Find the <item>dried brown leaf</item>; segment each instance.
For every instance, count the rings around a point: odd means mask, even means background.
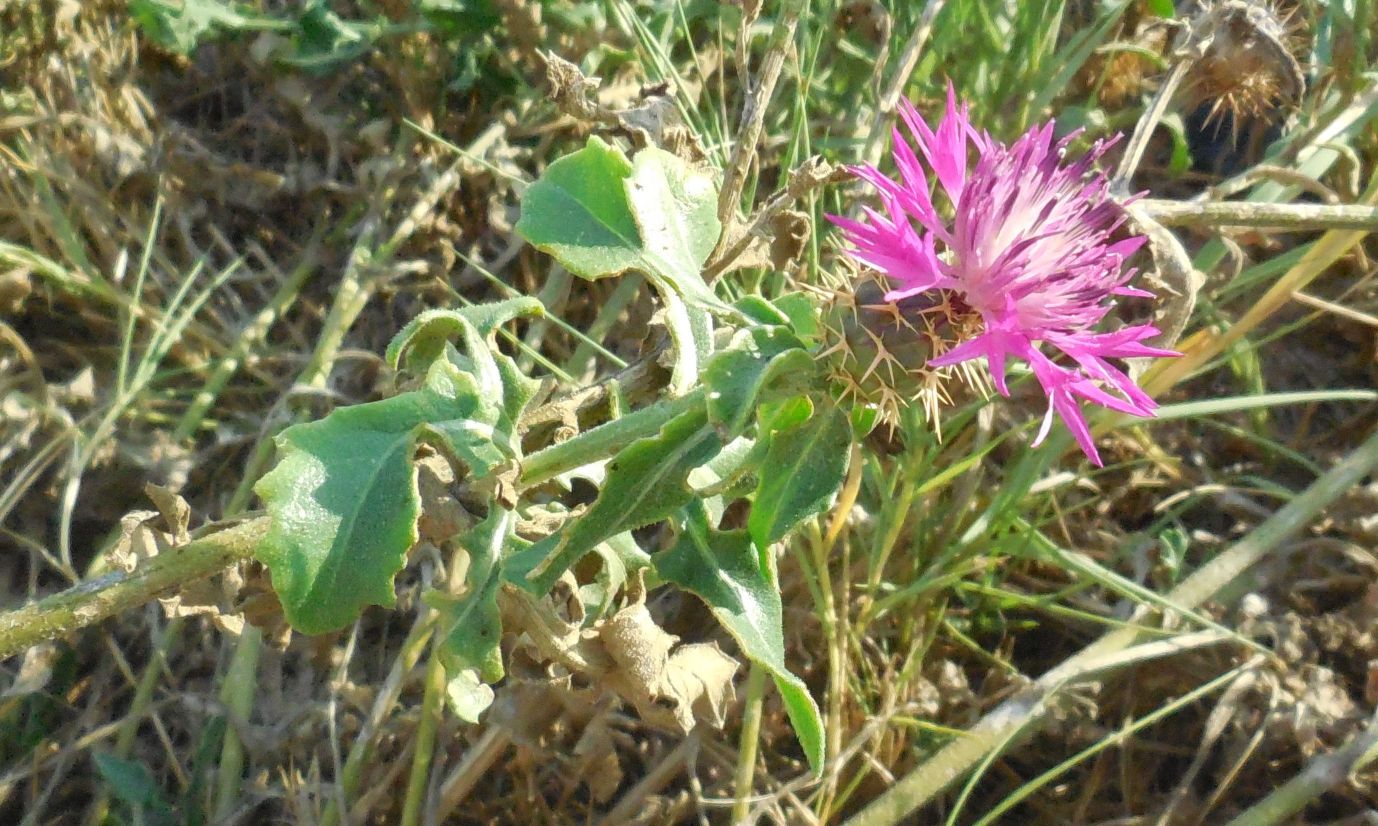
[[[608,653],[617,664],[632,694],[628,698],[646,718],[665,722],[672,721],[687,733],[700,721],[721,728],[725,707],[735,697],[732,680],[739,664],[712,643],[691,644],[674,650],[678,638],[667,633],[656,624],[644,604],[638,602],[623,609],[600,626],[599,636]]]
[[[0,699],[10,699],[41,691],[46,687],[52,676],[53,667],[59,652],[56,644],[52,642],[45,642],[25,650],[18,672],[13,683],[0,695]]]

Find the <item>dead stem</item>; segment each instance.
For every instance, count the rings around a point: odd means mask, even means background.
[[[1238,201],[1196,202],[1155,199],[1142,199],[1133,204],[1162,226],[1236,227],[1296,231],[1341,229],[1378,230],[1378,207],[1361,204],[1261,203]]]
[[[1278,823],[1287,822],[1321,794],[1343,783],[1378,756],[1378,715],[1374,715],[1364,730],[1339,749],[1316,756],[1293,778],[1230,822],[1228,826],[1273,826]]]
[[[929,0],[919,21],[905,45],[897,64],[878,100],[876,113],[861,156],[863,163],[874,165],[879,162],[882,149],[882,140],[905,87],[917,64],[920,55],[932,31],[935,18],[945,5],[946,0]]]
[[[723,227],[722,238],[732,237],[742,193],[762,133],[766,108],[771,100],[786,56],[790,49],[804,3],[800,0],[784,0],[783,9],[772,30],[765,58],[747,97],[731,158],[727,166],[719,198],[718,215]]]

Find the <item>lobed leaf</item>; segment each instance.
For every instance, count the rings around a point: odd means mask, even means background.
[[[491,342],[491,338],[502,325],[519,317],[544,315],[544,308],[540,301],[531,297],[519,297],[508,300],[474,305],[459,309],[437,309],[425,311],[414,318],[397,333],[387,347],[385,357],[389,365],[395,369],[402,367],[423,373],[434,360],[445,354],[444,345],[464,335],[466,325],[476,333],[480,340]]]
[[[730,347],[715,355],[704,372],[703,380],[708,390],[707,410],[710,419],[726,438],[733,438],[745,431],[755,414],[760,394],[767,387],[783,379],[794,381],[805,380],[815,374],[815,361],[796,336],[782,326],[745,328],[737,332]]]
[[[705,509],[696,504],[689,507],[684,526],[675,544],[668,550],[653,557],[655,569],[662,578],[698,595],[736,640],[745,656],[769,672],[780,692],[795,732],[814,771],[820,771],[824,758],[824,731],[819,708],[801,680],[786,668],[781,598],[769,555],[758,554],[747,531],[717,531],[710,527]]]
[[[380,401],[338,409],[319,421],[289,427],[276,438],[281,461],[254,486],[273,520],[257,556],[268,566],[289,622],[305,634],[323,633],[349,624],[365,605],[392,605],[392,579],[403,563],[405,553],[416,540],[420,503],[412,460],[422,431],[441,435],[447,449],[468,464],[471,476],[484,476],[505,458],[498,445],[505,441],[494,427],[499,415],[496,405],[482,399],[472,378],[446,361],[438,361],[432,367],[423,388]]]
[[[621,151],[596,137],[591,136],[585,148],[558,159],[522,194],[520,219],[514,229],[535,247],[553,256],[573,274],[588,279],[598,279],[638,268],[644,261],[644,249],[624,183],[631,173],[631,163]]]
[[[502,678],[504,671],[500,647],[502,627],[497,597],[502,578],[502,558],[515,523],[513,512],[494,506],[488,517],[459,540],[469,556],[465,593],[460,597],[438,601],[443,639],[438,651],[448,677],[447,695],[456,714],[468,722],[477,722],[477,717],[492,702],[493,692],[488,685]]]
[[[277,437],[280,463],[255,486],[273,521],[257,556],[268,566],[289,622],[302,633],[322,633],[350,623],[366,605],[391,605],[394,599],[392,581],[416,539],[420,502],[413,461],[419,440],[431,442],[464,466],[470,480],[482,478],[520,454],[515,425],[538,384],[520,373],[512,359],[498,352],[493,339],[498,326],[520,315],[540,312],[534,300],[520,299],[490,305],[426,313],[406,327],[388,349],[389,362],[426,368],[423,387],[384,400],[336,410],[320,421],[290,427]],[[452,338],[463,344],[463,353],[449,342]]]
[[[555,257],[572,273],[592,280],[635,270],[643,273],[660,294],[676,357],[671,384],[672,393],[681,394],[692,388],[712,343],[707,311],[730,311],[715,295],[702,276],[702,268],[722,232],[716,214],[717,190],[711,177],[670,153],[654,148],[641,149],[631,161],[618,149],[592,136],[585,147],[558,160],[524,192],[516,231],[537,248]]]
[[[636,154],[626,186],[630,206],[644,246],[642,256],[652,281],[662,281],[692,304],[705,309],[725,309],[702,277],[702,267],[716,245],[722,228],[717,216],[718,191],[711,177],[671,153],[649,146]]]

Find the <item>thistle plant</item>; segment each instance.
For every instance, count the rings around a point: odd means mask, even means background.
[[[712,644],[682,645],[655,625],[644,603],[647,587],[675,586],[702,599],[756,669],[773,678],[808,764],[820,771],[826,754],[819,706],[788,663],[775,553],[791,532],[828,509],[847,474],[854,443],[900,395],[855,394],[875,365],[849,377],[825,356],[838,348],[809,292],[725,302],[702,275],[722,236],[717,185],[711,172],[653,145],[631,156],[596,137],[555,163],[524,191],[517,233],[582,279],[642,276],[658,297],[659,342],[636,373],[638,408],[621,409],[630,389],[613,380],[595,395],[525,374],[499,343],[501,332],[545,312],[533,297],[423,313],[400,332],[384,354],[399,392],[287,428],[277,439],[277,465],[255,485],[267,516],[198,540],[137,574],[55,598],[0,618],[0,654],[92,622],[165,588],[250,556],[266,564],[287,621],[301,633],[320,634],[347,627],[368,607],[395,604],[395,577],[422,548],[447,569],[424,593],[433,637],[427,704],[441,688],[453,714],[472,722],[484,716],[506,671],[504,650],[527,647],[556,674],[579,675],[619,695],[652,721],[683,730],[723,723],[739,662]],[[1058,414],[1094,463],[1101,463],[1080,405],[1083,400],[1132,415],[1151,416],[1155,405],[1112,360],[1172,355],[1144,342],[1158,332],[1147,324],[1102,331],[1116,297],[1141,296],[1125,263],[1144,239],[1119,236],[1125,216],[1093,166],[1110,144],[1097,143],[1076,162],[1063,159],[1075,136],[1055,140],[1051,122],[1006,146],[976,128],[950,91],[945,118],[932,130],[907,102],[893,148],[898,180],[868,165],[853,170],[879,192],[881,209],[864,208],[861,221],[835,217],[858,260],[889,280],[885,294],[862,285],[848,298],[864,335],[880,341],[890,320],[915,333],[914,346],[891,354],[903,374],[922,378],[917,394],[934,417],[951,374],[982,383],[974,362],[983,359],[994,389],[1009,395],[1008,361],[1023,361],[1049,398],[1039,443]],[[587,505],[571,497],[574,480],[592,483],[599,492]]]

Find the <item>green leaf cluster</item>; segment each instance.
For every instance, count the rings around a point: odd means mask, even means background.
[[[822,765],[823,733],[820,712],[802,682],[786,667],[781,604],[771,546],[827,507],[845,475],[852,433],[849,416],[824,399],[816,403],[805,392],[816,383],[816,366],[803,341],[788,326],[759,324],[737,331],[727,348],[713,356],[703,371],[704,402],[676,416],[657,433],[634,442],[606,463],[604,481],[596,501],[566,528],[514,555],[506,570],[513,584],[540,595],[548,591],[565,571],[604,542],[667,519],[677,531],[670,549],[650,555],[653,569],[660,578],[699,595],[738,643],[743,653],[773,676],[811,765]],[[753,501],[746,530],[719,530],[716,525],[732,497]]]
[[[675,356],[671,386],[661,402],[546,449],[545,456],[524,457],[517,427],[537,385],[495,346],[499,326],[542,309],[532,298],[423,314],[402,330],[387,351],[386,361],[416,385],[390,398],[335,411],[320,421],[290,427],[278,439],[280,462],[257,486],[273,522],[258,556],[267,564],[288,618],[299,631],[317,633],[343,627],[366,606],[393,603],[393,579],[417,539],[421,506],[414,457],[422,443],[442,452],[461,471],[463,485],[490,498],[468,529],[451,539],[469,558],[460,593],[432,592],[425,597],[438,616],[436,654],[445,670],[451,708],[473,721],[493,700],[491,684],[502,677],[500,595],[508,587],[542,597],[589,553],[601,556],[600,574],[592,583],[584,565],[579,593],[590,623],[610,607],[632,572],[691,591],[704,600],[747,657],[772,675],[812,766],[823,760],[823,730],[817,705],[785,662],[783,615],[772,546],[827,507],[845,475],[853,424],[824,391],[812,349],[818,320],[799,296],[722,304],[701,277],[701,267],[718,241],[717,196],[711,177],[663,151],[648,148],[631,157],[595,138],[583,149],[554,163],[525,193],[518,231],[581,277],[598,278],[634,270],[644,275],[659,295]],[[568,510],[540,486],[558,474],[523,478],[520,465],[529,459],[532,466],[579,469],[599,490],[587,508]],[[539,509],[565,515],[557,530],[532,541],[516,535],[518,516],[530,520],[534,502],[522,498],[511,479],[541,490]],[[659,550],[640,548],[641,530],[661,523],[671,531]],[[744,527],[722,524],[733,502],[751,503]],[[714,315],[733,326],[714,335]]]
[[[484,478],[500,465],[520,458],[514,424],[537,386],[490,342],[498,322],[541,311],[538,303],[527,298],[471,310],[439,311],[422,316],[402,331],[387,352],[390,361],[424,369],[424,380],[419,388],[379,401],[338,409],[322,420],[290,427],[278,436],[279,463],[255,485],[273,521],[258,556],[267,566],[289,622],[304,633],[323,633],[349,624],[366,605],[392,605],[392,578],[402,567],[407,550],[418,540],[417,525],[421,505],[413,459],[422,440],[448,454],[468,471],[470,482]],[[457,332],[463,352],[442,337]]]
[[[380,13],[356,18],[342,16],[325,0],[308,0],[283,13],[265,13],[248,4],[213,0],[130,0],[129,12],[145,35],[164,49],[187,55],[206,42],[270,31],[282,38],[273,55],[279,63],[312,72],[328,72],[355,61],[400,35],[425,32],[441,36],[457,46],[456,78],[451,87],[467,87],[485,79],[480,52],[485,50],[483,41],[502,21],[489,0],[415,0],[406,16],[396,21]]]

